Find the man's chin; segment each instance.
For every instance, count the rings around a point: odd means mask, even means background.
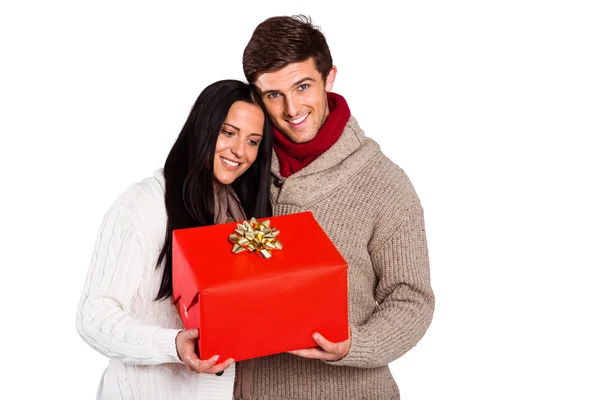
[[[278,129],[284,136],[292,142],[296,144],[300,144],[308,142],[312,140],[313,140],[316,135],[312,135],[307,133],[303,133],[297,132],[292,133],[287,130],[284,130]]]

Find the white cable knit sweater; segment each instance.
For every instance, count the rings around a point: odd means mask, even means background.
[[[96,243],[77,314],[77,329],[82,338],[92,347],[109,358],[109,364],[100,382],[97,399],[140,399],[144,400],[231,399],[235,374],[233,364],[221,377],[211,374],[190,373],[178,358],[175,345],[176,335],[183,326],[175,307],[170,300],[154,301],[162,278],[162,268],[155,268],[157,258],[164,242],[167,218],[164,202],[164,177],[160,169],[153,176],[131,186],[116,201],[105,215]]]

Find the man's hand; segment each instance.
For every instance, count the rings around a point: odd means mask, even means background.
[[[223,371],[229,367],[233,362],[231,358],[220,364],[215,364],[220,356],[216,355],[206,360],[202,360],[195,354],[195,344],[198,337],[198,329],[190,329],[192,330],[182,331],[177,334],[176,341],[176,347],[179,358],[184,362],[188,370],[192,372],[215,374]]]
[[[320,347],[289,351],[288,353],[305,358],[318,359],[328,361],[336,361],[341,359],[347,355],[351,347],[351,330],[349,325],[348,330],[348,339],[344,341],[336,343],[328,341],[328,340],[318,333],[313,333],[313,338]]]

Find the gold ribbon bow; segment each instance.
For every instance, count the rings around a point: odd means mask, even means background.
[[[249,221],[245,221],[237,226],[235,233],[230,235],[229,240],[234,244],[232,252],[236,254],[246,251],[258,252],[264,258],[270,258],[273,249],[282,250],[282,244],[278,241],[276,237],[280,232],[275,227],[271,228],[269,219],[259,223],[254,217]]]

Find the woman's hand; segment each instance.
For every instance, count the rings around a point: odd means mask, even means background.
[[[206,360],[202,360],[195,354],[195,346],[198,335],[198,329],[192,329],[190,330],[182,331],[177,334],[176,341],[176,347],[179,358],[184,362],[188,370],[192,372],[215,374],[224,371],[235,361],[231,358],[222,363],[216,364],[219,357],[218,354]]]

